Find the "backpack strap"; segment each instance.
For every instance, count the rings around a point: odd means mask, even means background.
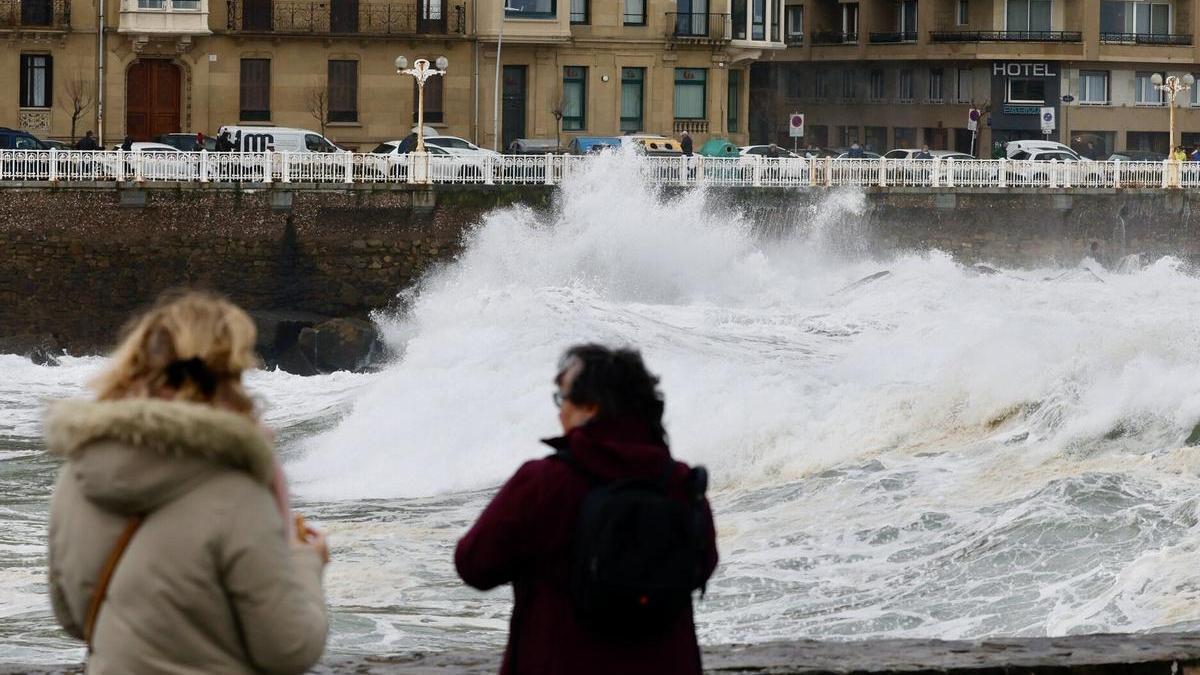
[[[93,589],[88,608],[83,631],[89,654],[92,652],[94,631],[102,605],[106,597],[109,585],[117,567],[132,538],[143,522],[143,516],[135,515],[130,517],[110,552]]]

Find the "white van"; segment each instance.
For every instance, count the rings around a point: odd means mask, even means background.
[[[258,126],[235,126],[222,126],[218,132],[218,138],[222,133],[229,132],[235,151],[254,152],[264,152],[268,151],[298,153],[329,153],[344,152],[322,135],[316,132],[304,129],[280,127]]]

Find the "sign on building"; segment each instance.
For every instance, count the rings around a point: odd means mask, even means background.
[[[801,138],[804,136],[805,118],[804,114],[800,113],[792,113],[789,118],[789,136],[793,138]]]
[[[1055,121],[1055,109],[1052,107],[1040,107],[1040,114],[1041,130],[1043,134],[1049,134],[1053,132],[1056,126]]]

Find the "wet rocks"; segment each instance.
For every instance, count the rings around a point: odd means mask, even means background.
[[[304,312],[270,311],[252,311],[259,335],[256,347],[265,367],[278,368],[290,373],[307,376],[338,371],[363,371],[378,365],[385,355],[385,350],[374,325],[365,320],[353,318],[331,318]]]
[[[21,334],[17,335],[0,337],[0,354],[17,354],[27,358],[36,365],[52,367],[60,365],[59,357],[64,356],[65,352],[54,335],[50,334],[44,335]]]

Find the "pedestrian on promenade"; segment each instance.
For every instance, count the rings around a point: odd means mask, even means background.
[[[914,155],[913,159],[926,160],[930,160],[933,158],[928,146],[927,144],[922,146],[922,148],[919,152]]]
[[[717,563],[714,525],[704,492],[705,474],[671,458],[662,422],[663,402],[656,377],[647,371],[638,351],[582,344],[568,349],[559,366],[554,397],[564,436],[544,441],[558,454],[524,463],[501,489],[457,547],[454,561],[461,578],[482,591],[512,582],[515,601],[501,674],[576,675],[699,675],[701,666],[692,615],[691,590],[703,587]],[[629,517],[614,536],[603,537],[605,518],[617,512]],[[620,510],[630,496],[656,507],[633,512]],[[616,557],[641,571],[628,576],[607,565]],[[648,589],[659,584],[672,588],[669,592]]]
[[[1188,154],[1183,146],[1177,146],[1175,151],[1172,157],[1175,161],[1182,162],[1186,162],[1188,159]]]
[[[692,138],[687,130],[683,130],[681,134],[680,146],[683,155],[689,157],[693,156],[693,142]]]
[[[1190,156],[1190,160],[1195,162],[1200,160],[1200,145],[1199,145],[1192,149]]]
[[[1004,159],[1006,156],[1005,148],[1000,141],[995,141],[993,144],[991,158],[994,159]]]
[[[850,147],[848,153],[848,158],[855,159],[860,159],[864,158],[864,153],[862,148],[856,141]]]
[[[52,499],[49,530],[49,591],[55,616],[67,633],[88,643],[88,675],[172,672],[179,675],[303,673],[317,662],[329,629],[320,577],[328,556],[324,536],[299,522],[290,527],[286,487],[268,430],[260,424],[240,376],[255,365],[255,325],[246,313],[224,299],[196,292],[165,298],[130,325],[107,370],[94,383],[97,401],[72,400],[52,404],[44,424],[48,452],[65,460]]]
[[[124,138],[120,148],[121,151],[128,152],[132,151],[133,138],[127,134]]]
[[[204,133],[198,132],[194,141],[192,149],[193,152],[199,152],[205,150],[205,138]]]
[[[216,152],[231,152],[234,147],[229,130],[225,129],[220,132],[216,141]]]
[[[99,147],[94,136],[93,131],[88,130],[83,138],[79,139],[75,146],[75,150],[88,151],[94,151],[99,149]]]

